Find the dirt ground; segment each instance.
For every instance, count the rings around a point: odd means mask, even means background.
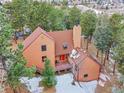
[[[23,86],[21,86],[20,89],[16,89],[16,93],[31,93]],[[8,86],[6,86],[5,89],[5,93],[14,93],[14,91]]]

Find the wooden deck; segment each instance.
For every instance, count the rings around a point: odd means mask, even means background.
[[[72,65],[68,63],[60,63],[62,64],[57,64],[56,67],[56,72],[59,72],[68,70],[72,68]]]
[[[73,66],[69,63],[58,63],[60,64],[56,64],[55,68],[55,72],[60,73],[61,72],[70,70],[72,67]],[[42,69],[41,69],[37,67],[36,66],[37,72],[41,74],[42,73]]]

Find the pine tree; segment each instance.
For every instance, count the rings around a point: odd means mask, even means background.
[[[16,50],[12,51],[13,55],[12,53],[11,58],[8,59],[11,60],[11,65],[9,62],[9,65],[7,73],[7,82],[13,90],[14,92],[15,93],[16,93],[16,89],[21,87],[21,83],[19,79],[22,77],[26,76],[31,77],[33,76],[35,72],[35,68],[34,67],[30,68],[26,67],[26,61],[23,56],[22,53],[23,49],[23,45],[20,44]]]
[[[69,10],[68,23],[66,23],[67,27],[66,25],[67,29],[71,29],[75,26],[73,25],[78,25],[80,23],[80,19],[81,11],[76,7],[74,7]]]
[[[118,69],[120,73],[124,74],[124,69],[123,71],[124,67],[124,51],[123,53],[124,47],[124,33],[123,29],[124,31],[124,26],[120,27],[120,31],[119,29],[116,35],[116,44],[115,42],[112,48],[112,52],[113,56],[111,57],[115,60],[115,64],[118,64]],[[115,72],[115,69],[113,69],[113,72]]]
[[[6,11],[1,5],[0,7],[0,55],[2,58],[3,62],[4,60],[3,59],[6,59],[6,57],[9,53],[8,54],[9,50],[7,47],[10,45],[10,39],[12,38],[13,30],[9,21],[8,17],[6,13]]]
[[[112,41],[112,37],[113,39],[112,34],[112,29],[106,16],[101,16],[98,21],[97,24],[96,31],[95,29],[94,36],[94,43],[97,49],[101,51],[101,61],[103,64],[103,54],[105,53],[106,55],[107,51],[111,50],[110,49],[110,45]]]
[[[43,78],[41,82],[42,85],[46,88],[52,87],[56,85],[57,83],[55,76],[55,72],[53,68],[50,64],[50,60],[48,59],[46,59],[45,62],[45,68],[43,70],[42,76]]]
[[[21,45],[20,44],[16,50],[12,50],[10,46],[11,45],[11,41],[10,41],[12,37],[13,32],[14,32],[9,21],[8,16],[6,13],[6,11],[1,5],[0,7],[0,57],[2,58],[2,62],[7,73],[7,78],[6,76],[7,80],[5,82],[10,85],[13,89],[14,90],[18,87],[20,86],[20,81],[19,79],[23,76],[31,76],[34,72],[35,71],[34,68],[28,68],[24,65],[26,65],[26,62],[22,54],[23,46]]]
[[[87,44],[86,48],[88,51],[88,45],[89,41],[91,41],[93,33],[95,30],[96,26],[97,18],[96,14],[92,11],[88,11],[90,10],[87,11],[83,13],[82,12],[81,18],[81,22],[80,23],[82,28],[82,32],[85,37],[87,40]]]

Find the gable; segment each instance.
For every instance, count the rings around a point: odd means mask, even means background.
[[[63,31],[59,31],[51,32],[47,32],[48,36],[49,35],[54,39],[55,43],[55,52],[56,56],[59,55],[66,54],[70,53],[73,48],[73,34],[72,36],[73,32],[74,31],[70,30],[65,31],[67,30]],[[65,49],[63,48],[64,44],[65,44],[67,48]]]
[[[35,66],[39,68],[43,68],[44,62],[42,61],[42,57],[45,56],[50,60],[53,66],[54,66],[55,60],[55,51],[54,47],[55,49],[55,45],[54,41],[49,38],[45,35],[44,34],[40,34],[38,38],[37,36],[37,40],[36,38],[35,41],[30,44],[23,52],[23,55],[27,61],[27,66]],[[46,50],[44,51],[42,51],[42,45],[46,45]]]
[[[84,68],[90,67],[94,67],[94,65],[96,69],[96,67],[99,68],[101,67],[101,64],[96,61],[98,60],[94,60],[92,57],[88,56],[79,64],[79,68],[85,67]]]
[[[46,33],[44,30],[39,27],[38,27],[34,30],[36,31],[32,31],[34,32],[32,33],[25,39],[23,43],[24,47],[23,50],[24,50],[28,47],[34,42],[35,42],[36,39],[42,34],[46,35],[46,36],[52,40],[53,40],[53,38],[47,34]]]

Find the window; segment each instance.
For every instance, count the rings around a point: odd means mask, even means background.
[[[46,45],[42,45],[41,48],[42,51],[46,51],[47,50]]]
[[[68,44],[66,43],[67,42],[63,43],[63,49],[67,49],[68,48]]]
[[[84,74],[84,78],[87,78],[88,76],[88,74]]]
[[[42,56],[42,62],[46,62],[45,61],[47,57],[46,56]]]
[[[60,62],[57,60],[55,60],[55,64],[58,64]]]

